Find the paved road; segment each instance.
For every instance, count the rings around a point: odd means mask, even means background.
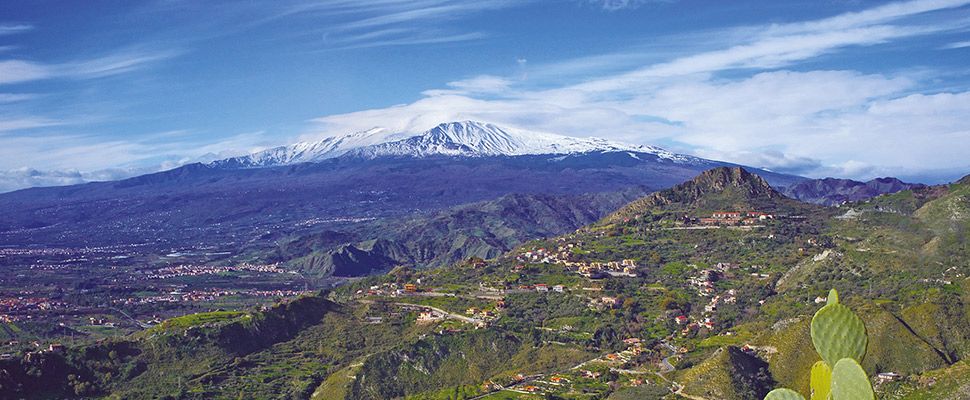
[[[663,345],[672,351],[672,355],[663,359],[661,363],[665,370],[656,374],[676,387],[674,393],[683,397],[694,400],[709,400],[703,397],[683,393],[684,386],[674,381],[669,380],[662,374],[669,372],[674,371],[675,367],[669,363],[669,359],[675,356],[677,349],[665,342],[662,342]]]
[[[662,366],[664,370],[660,373],[665,373],[674,371],[675,367],[669,362],[669,359],[675,356],[677,351],[674,347],[665,342],[661,343],[672,352],[672,355],[665,358],[661,361]]]

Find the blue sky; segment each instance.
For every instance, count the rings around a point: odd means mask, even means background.
[[[0,192],[25,187],[117,178],[380,126],[418,132],[444,121],[474,119],[536,131],[658,145],[673,151],[815,177],[833,176],[863,179],[890,175],[927,183],[948,182],[970,172],[970,0],[874,1],[766,1],[524,0],[468,1],[430,0],[224,1],[0,1]]]

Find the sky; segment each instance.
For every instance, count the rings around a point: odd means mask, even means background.
[[[383,127],[418,133],[445,121],[476,120],[527,130],[660,146],[671,151],[816,178],[828,176],[863,180],[889,175],[927,184],[950,182],[970,173],[970,0],[867,1],[863,0],[734,1],[654,0],[447,0],[202,1],[186,0],[126,1],[0,0],[0,191],[121,178],[248,153],[276,146]]]

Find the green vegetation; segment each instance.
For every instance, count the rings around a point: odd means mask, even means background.
[[[817,311],[811,321],[811,332],[812,342],[816,350],[823,359],[813,365],[810,373],[811,389],[811,399],[855,400],[874,399],[874,394],[865,371],[859,364],[864,356],[868,339],[864,325],[857,315],[840,303],[837,291],[833,289],[829,292],[826,305]],[[774,390],[765,397],[766,400],[804,400],[803,396],[792,390],[783,388]]]
[[[173,318],[166,321],[157,328],[164,330],[175,328],[195,327],[220,322],[228,321],[247,314],[243,312],[236,312],[222,311],[188,315],[186,316]]]
[[[564,236],[527,242],[511,252],[490,260],[471,257],[453,265],[432,269],[395,268],[388,274],[360,279],[333,290],[284,301],[268,309],[245,312],[184,312],[160,325],[129,336],[67,345],[61,352],[25,343],[0,345],[10,359],[0,360],[0,398],[343,399],[460,399],[486,395],[485,399],[556,398],[575,400],[608,399],[762,399],[773,389],[770,399],[815,392],[812,398],[864,387],[843,385],[847,376],[866,385],[881,399],[965,398],[970,386],[970,278],[968,187],[966,183],[916,189],[832,209],[787,200],[744,171],[724,169],[631,204],[606,219]],[[698,221],[718,211],[759,212],[774,216],[756,221],[711,224]],[[10,338],[25,338],[34,325],[19,322],[0,325]],[[109,328],[93,325],[83,329],[109,336]]]

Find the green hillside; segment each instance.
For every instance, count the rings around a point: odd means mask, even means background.
[[[0,360],[0,398],[330,399],[497,399],[542,398],[583,399],[627,398],[758,399],[774,387],[787,387],[808,395],[808,370],[818,358],[809,338],[809,321],[832,287],[867,326],[869,343],[862,365],[874,382],[879,399],[967,398],[970,349],[970,263],[967,242],[970,177],[956,184],[920,188],[833,208],[802,204],[777,194],[759,178],[738,168],[709,171],[689,182],[633,202],[603,220],[566,235],[527,242],[494,259],[474,258],[436,269],[395,268],[389,274],[361,279],[334,290],[286,301],[266,310],[237,313],[222,312],[182,316],[128,337],[46,351],[23,345],[7,348],[11,359]],[[451,224],[444,219],[413,225],[429,232]],[[539,206],[515,205],[520,210],[556,210],[554,203]],[[469,209],[462,222],[487,215]],[[881,372],[897,374],[884,383],[874,376]],[[474,222],[460,229],[474,231]],[[527,200],[510,198],[507,205]]]

